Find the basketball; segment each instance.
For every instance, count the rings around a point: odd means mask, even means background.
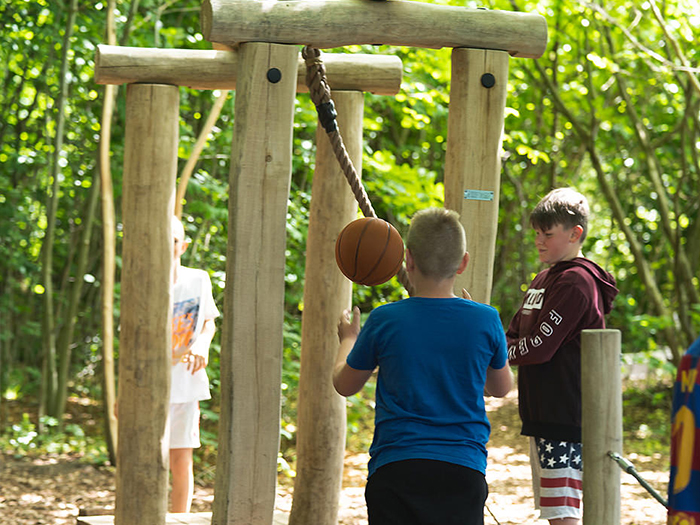
[[[404,252],[403,240],[397,230],[389,223],[381,219],[369,217],[358,219],[348,224],[341,232],[337,239],[335,249],[336,261],[341,272],[354,283],[370,286],[383,284],[397,274],[403,262]]]

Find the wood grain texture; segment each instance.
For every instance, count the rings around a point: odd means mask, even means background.
[[[537,14],[439,5],[428,3],[394,0],[375,2],[364,0],[289,0],[282,2],[239,0],[203,0],[201,12],[201,26],[205,39],[231,46],[241,42],[254,41],[309,45],[323,49],[359,44],[391,45],[430,48],[461,47],[501,50],[518,57],[539,58],[544,52],[547,42],[547,25],[543,16]]]
[[[166,424],[169,406],[171,335],[171,284],[172,246],[171,217],[173,213],[178,144],[179,92],[175,86],[140,84],[128,87],[122,205],[124,226],[119,373],[119,390],[118,451],[115,516],[117,525],[131,525],[135,523],[161,524],[165,522],[168,498],[168,460],[169,450]]]
[[[582,398],[582,450],[584,470],[583,483],[583,525],[619,524],[621,515],[620,468],[607,454],[614,451],[622,456],[622,402],[621,365],[621,334],[619,330],[583,330],[581,338]]]
[[[445,207],[458,211],[467,236],[467,249],[470,254],[470,261],[464,273],[458,275],[455,286],[457,295],[461,297],[461,289],[466,288],[476,302],[490,303],[498,221],[498,206],[500,190],[501,145],[507,89],[509,56],[506,52],[474,49],[454,49],[452,55],[452,76],[448,122],[447,149],[445,163]],[[483,75],[492,75],[494,84],[486,88],[482,83]],[[475,194],[481,198],[475,198],[471,193],[465,199],[465,191],[488,192]]]
[[[224,89],[231,90],[236,88],[239,59],[238,50],[197,50],[145,48],[99,45],[95,57],[95,81],[99,84],[156,83],[177,85],[198,89]],[[394,95],[399,92],[402,78],[402,64],[400,58],[392,55],[346,54],[323,53],[321,57],[325,65],[329,84],[333,90],[356,90],[382,95]],[[306,65],[300,56],[297,65],[297,93],[308,92],[305,81]]]
[[[292,166],[292,134],[299,47],[249,42],[241,46],[235,106],[234,135],[231,160],[226,285],[222,329],[221,372],[221,410],[213,518],[213,524],[271,525],[274,508],[279,440],[282,349],[283,344],[286,217]],[[279,82],[268,81],[268,73],[273,68],[280,72]]]

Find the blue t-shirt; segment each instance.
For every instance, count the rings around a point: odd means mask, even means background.
[[[700,523],[700,337],[690,347],[680,362],[674,387],[672,414],[671,465],[668,505],[669,523]]]
[[[369,476],[386,463],[410,459],[432,459],[460,465],[485,473],[487,456],[486,447],[491,427],[486,415],[483,393],[488,365],[495,369],[503,368],[507,361],[505,334],[497,312],[493,307],[459,298],[428,298],[414,297],[379,307],[372,311],[347,359],[347,365],[358,370],[372,370],[379,366],[376,396],[375,432],[370,451]]]

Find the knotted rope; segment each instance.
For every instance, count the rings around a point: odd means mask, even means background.
[[[320,57],[320,50],[306,45],[301,52],[307,66],[306,81],[312,101],[316,107],[319,119],[329,138],[334,153],[347,180],[362,212],[365,217],[377,218],[376,213],[346,149],[336,121],[337,114],[331,96],[331,90],[326,79],[326,73],[325,66]],[[397,275],[398,281],[402,284],[409,294],[412,296],[413,290],[403,263]]]

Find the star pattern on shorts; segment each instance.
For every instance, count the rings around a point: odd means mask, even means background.
[[[542,468],[549,469],[556,469],[569,467],[580,470],[582,462],[581,449],[581,444],[555,440],[549,440],[538,438],[539,457]]]

